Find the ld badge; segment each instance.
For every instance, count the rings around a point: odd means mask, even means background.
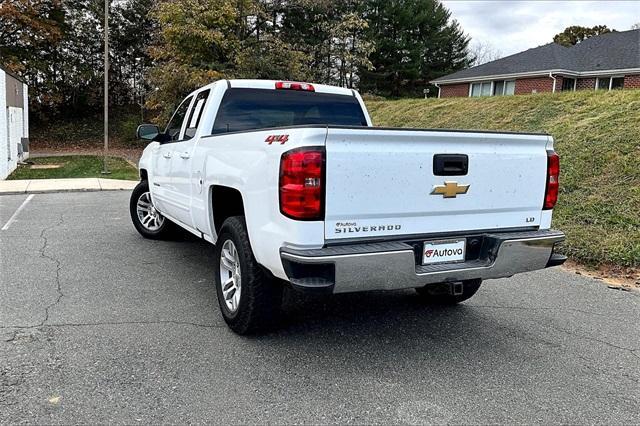
[[[458,195],[465,194],[468,192],[470,185],[468,184],[464,185],[460,185],[456,182],[446,181],[444,185],[438,185],[434,186],[431,195],[441,195],[445,198],[456,198]]]

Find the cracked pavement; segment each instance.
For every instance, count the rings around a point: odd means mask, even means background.
[[[484,283],[477,296],[454,309],[422,306],[412,291],[364,293],[312,299],[289,295],[285,325],[279,330],[264,336],[245,338],[232,334],[221,319],[212,282],[212,246],[196,240],[161,242],[143,240],[130,224],[127,192],[37,194],[7,231],[0,232],[0,424],[41,423],[439,423],[640,423],[640,293],[615,291],[597,281],[560,270],[546,270]],[[0,224],[4,224],[27,196],[0,196]]]

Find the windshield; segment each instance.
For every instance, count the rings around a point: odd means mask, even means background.
[[[314,124],[327,125],[368,126],[360,104],[355,96],[300,91],[238,88],[227,89],[221,104],[214,125],[213,134],[277,127],[284,127]]]

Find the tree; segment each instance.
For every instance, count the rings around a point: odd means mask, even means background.
[[[633,24],[630,29],[632,30],[636,30],[640,29],[640,22]]]
[[[501,51],[488,42],[476,41],[472,43],[470,49],[469,47],[470,55],[473,58],[470,66],[475,66],[494,61],[501,58],[503,56]]]
[[[306,53],[308,57],[312,80],[324,83],[350,87],[354,87],[358,81],[358,69],[371,69],[371,64],[368,57],[375,47],[368,37],[368,23],[362,16],[362,2],[353,0],[347,1],[325,0],[291,0],[286,3],[282,20],[281,37],[286,40],[291,40],[296,48]]]
[[[157,23],[152,17],[150,12],[155,3],[155,0],[132,0],[125,2],[121,1],[114,4],[111,13],[111,35],[110,39],[111,50],[115,53],[111,59],[111,73],[110,84],[112,88],[110,94],[114,103],[119,105],[136,104],[143,107],[146,95],[150,88],[146,77],[153,64],[148,52],[150,42],[148,37],[155,32]]]
[[[612,32],[617,30],[610,29],[605,25],[598,25],[593,27],[571,26],[566,28],[564,31],[554,36],[553,41],[558,44],[568,47],[579,43],[590,37]]]
[[[364,18],[368,21],[370,38],[375,43],[375,49],[369,57],[374,70],[361,69],[361,89],[378,94],[394,96],[410,95],[414,96],[422,94],[423,89],[429,86],[429,80],[468,67],[472,60],[468,48],[470,40],[464,33],[457,22],[451,19],[451,13],[437,0],[365,0]]]
[[[20,75],[28,81],[31,87],[31,99],[37,99],[37,105],[48,105],[58,103],[61,99],[60,92],[57,83],[60,77],[58,64],[52,61],[61,43],[65,29],[65,14],[61,0],[6,0],[0,4],[0,56],[4,65],[10,70]],[[34,108],[34,116],[37,116],[38,108]]]
[[[64,14],[60,0],[5,0],[0,5],[0,55],[3,59],[4,65],[14,72],[26,70],[25,62],[35,59],[38,52],[44,49],[49,45],[54,45],[60,41],[62,33],[62,22],[64,18]]]
[[[5,65],[25,78],[30,87],[31,109],[34,121],[43,120],[64,116],[83,116],[100,112],[103,95],[103,64],[104,0],[6,0],[0,4],[0,54]],[[120,0],[112,3],[110,24],[111,42],[111,104],[115,106],[133,104],[140,93],[138,89],[143,85],[143,67],[150,67],[150,62],[146,53],[149,32],[153,22],[147,16],[153,0]]]
[[[156,111],[159,119],[166,119],[178,102],[189,92],[196,88],[222,78],[260,78],[306,80],[310,77],[307,54],[288,41],[281,31],[285,2],[276,0],[174,0],[160,3],[154,10],[153,15],[158,21],[158,31],[150,52],[155,65],[149,76],[152,85],[158,88],[149,99],[148,106]]]

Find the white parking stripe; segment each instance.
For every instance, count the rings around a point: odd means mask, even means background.
[[[4,231],[8,230],[11,225],[16,219],[19,214],[25,207],[33,198],[36,195],[31,193],[15,212],[7,222],[0,230]]]

